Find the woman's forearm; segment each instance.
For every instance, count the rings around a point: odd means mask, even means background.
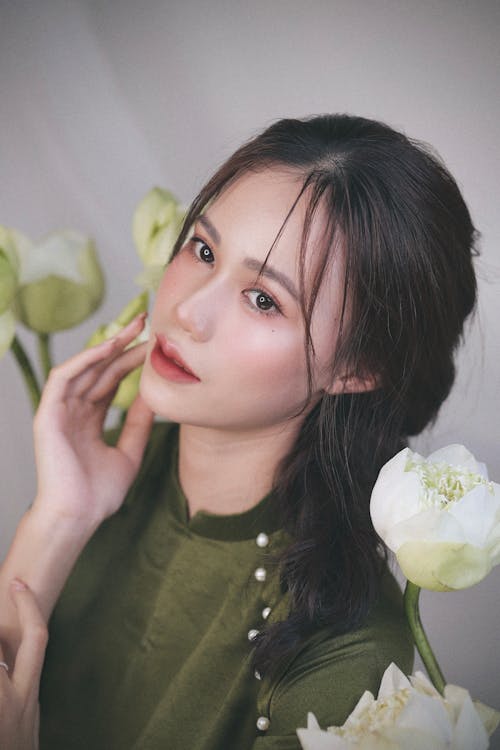
[[[18,620],[9,590],[10,582],[16,577],[26,582],[37,598],[43,617],[47,623],[53,608],[69,574],[83,548],[96,529],[85,522],[45,513],[32,507],[25,513],[20,522],[8,553],[0,569],[0,638],[6,657],[11,660],[16,652],[20,639]]]

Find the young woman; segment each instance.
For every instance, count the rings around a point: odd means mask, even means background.
[[[139,317],[112,341],[77,355],[51,372],[34,426],[39,487],[35,502],[23,518],[2,572],[4,661],[0,689],[24,719],[18,723],[30,743],[36,718],[36,690],[47,622],[55,605],[40,692],[42,748],[168,750],[286,750],[299,747],[295,731],[313,710],[322,725],[342,724],[365,689],[376,692],[384,669],[394,660],[406,674],[412,670],[413,649],[402,612],[401,593],[390,573],[369,516],[369,494],[381,466],[412,436],[434,419],[454,380],[453,354],[477,295],[472,260],[475,230],[454,179],[429,150],[379,122],[337,115],[278,122],[239,149],[216,173],[193,202],[155,301],[149,343],[126,349],[145,324]],[[144,362],[141,390],[120,433],[101,437],[105,414],[122,376]],[[9,582],[17,576],[30,587],[9,593]],[[12,697],[17,679],[30,687]],[[168,421],[153,423],[153,413]]]

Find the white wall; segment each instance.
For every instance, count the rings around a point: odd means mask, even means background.
[[[57,336],[55,348],[58,361],[76,351],[99,322],[109,319],[136,291],[131,279],[139,269],[130,238],[130,219],[137,200],[155,183],[171,188],[187,203],[214,168],[243,140],[276,118],[341,110],[377,118],[435,145],[459,182],[478,228],[483,231],[479,313],[460,356],[457,384],[434,430],[418,440],[423,451],[450,442],[463,442],[489,465],[492,477],[500,481],[499,427],[500,359],[498,324],[500,313],[500,220],[498,211],[500,92],[500,3],[478,0],[366,0],[312,0],[195,1],[67,0],[0,0],[0,222],[36,237],[54,229],[69,226],[95,236],[107,272],[109,297],[100,312],[78,330]],[[500,708],[500,572],[498,568],[485,581],[464,593],[423,594],[423,617],[448,681],[466,685],[475,696]],[[18,519],[32,498],[35,486],[28,401],[10,354],[0,362],[0,428],[1,496],[0,551],[4,551]],[[22,339],[31,348],[29,334]]]

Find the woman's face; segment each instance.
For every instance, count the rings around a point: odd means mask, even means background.
[[[253,431],[282,425],[303,406],[307,393],[307,376],[305,346],[305,327],[300,307],[298,258],[307,199],[303,195],[288,221],[269,258],[265,275],[257,278],[258,271],[300,190],[300,183],[296,176],[277,168],[241,177],[214,201],[195,225],[193,234],[166,269],[157,296],[151,320],[152,333],[141,381],[141,394],[152,410],[174,422],[237,431]],[[326,273],[314,308],[311,331],[316,353],[313,363],[314,390],[310,408],[329,386],[328,367],[335,346],[342,296],[340,263],[336,260]],[[179,373],[166,361],[164,352],[182,361],[198,378],[179,382]],[[305,268],[307,285],[314,263],[310,250],[321,231],[319,216],[313,224]]]

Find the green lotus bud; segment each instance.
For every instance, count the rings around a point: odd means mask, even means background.
[[[22,250],[31,247],[31,242],[26,236],[14,229],[5,227],[0,224],[0,247],[7,256],[17,275],[19,271],[19,257],[18,246]]]
[[[89,347],[97,345],[110,338],[115,336],[140,313],[148,310],[149,296],[147,292],[143,292],[126,305],[114,321],[106,325],[101,325],[90,338],[85,346]],[[138,367],[123,378],[120,384],[117,392],[113,400],[112,405],[124,410],[126,410],[130,407],[138,392],[142,367]],[[148,334],[145,328],[141,333],[129,346],[133,346],[148,339]]]
[[[29,248],[17,247],[20,258],[20,286],[14,302],[14,307],[17,317],[29,328],[40,333],[49,333],[74,327],[92,314],[102,302],[105,284],[103,275],[93,242],[87,238],[71,230],[50,235],[39,244]]]
[[[135,244],[139,255],[145,267],[145,271],[136,281],[147,288],[156,288],[158,284],[158,277],[170,258],[185,217],[185,210],[179,203],[173,194],[165,189],[153,188],[139,203],[134,214],[132,231]]]
[[[2,357],[10,347],[15,334],[15,318],[13,314],[9,309],[2,314],[0,314],[0,357]]]
[[[17,274],[6,252],[5,252],[0,245],[0,315],[9,309],[14,297],[18,283]]]
[[[16,232],[0,225],[0,315],[9,309],[12,302],[18,286],[18,278],[19,262],[16,250]]]

